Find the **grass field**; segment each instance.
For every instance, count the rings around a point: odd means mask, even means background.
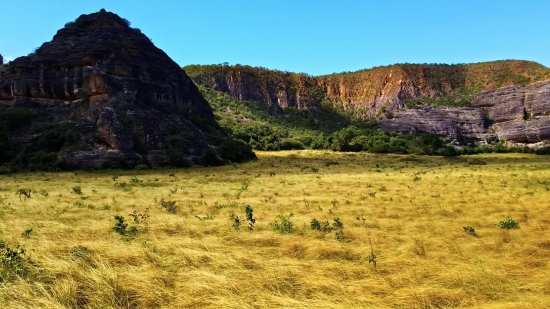
[[[0,176],[0,239],[4,241],[1,258],[0,308],[453,308],[550,308],[550,162],[549,157],[517,154],[469,156],[450,158],[313,151],[258,152],[259,161],[234,166],[165,170],[19,174]],[[518,229],[505,229],[496,225],[508,217],[520,225]],[[21,189],[32,189],[31,199],[15,193]],[[246,205],[253,209],[254,224],[247,220]],[[124,216],[125,221],[117,225],[116,215]],[[17,243],[25,249],[25,254],[17,250]]]

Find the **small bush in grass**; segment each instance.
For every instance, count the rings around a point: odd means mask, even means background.
[[[477,237],[477,236],[476,232],[474,228],[470,226],[464,226],[463,228],[465,232],[475,237]]]
[[[112,229],[117,233],[123,236],[132,236],[136,234],[137,234],[137,227],[133,226],[129,227],[127,223],[125,223],[125,218],[122,216],[117,216],[119,215],[115,216],[114,215],[114,219],[118,221],[115,224]]]
[[[335,239],[339,241],[342,241],[347,239],[342,230],[338,230],[335,234]]]
[[[241,230],[240,229],[240,219],[237,215],[233,214],[232,213],[230,217],[233,222],[232,227],[237,231]]]
[[[334,229],[343,229],[343,224],[337,216],[335,219],[334,217],[334,220],[333,225],[332,223]]]
[[[161,206],[168,212],[173,214],[177,212],[178,210],[178,206],[176,205],[176,201],[169,201],[162,199],[160,201]]]
[[[505,219],[505,220],[498,223],[497,226],[503,229],[517,229],[519,228],[519,224],[509,216]]]
[[[30,236],[33,231],[33,229],[31,228],[27,229],[20,235],[25,238],[29,238]]]
[[[28,273],[30,265],[31,267],[32,262],[26,255],[26,250],[22,248],[19,244],[16,244],[14,248],[10,248],[6,243],[0,240],[0,283],[4,283],[16,280],[17,277],[25,277]]]
[[[291,233],[294,231],[294,227],[292,222],[291,219],[294,215],[295,214],[291,213],[287,216],[282,215],[278,215],[274,222],[270,224],[273,229],[278,232],[282,234],[286,234]]]
[[[332,232],[333,228],[329,222],[330,221],[318,221],[316,218],[312,219],[310,223],[311,229],[320,231],[325,233],[329,233]]]
[[[254,228],[254,225],[257,219],[253,218],[253,208],[249,205],[247,205],[245,209],[247,221],[249,221],[249,225],[248,229],[252,232]]]

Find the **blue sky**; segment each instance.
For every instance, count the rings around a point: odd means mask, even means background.
[[[138,0],[83,1],[47,0],[19,0],[4,3],[0,23],[0,52],[5,58],[25,55],[51,38],[67,22],[76,19],[80,14],[96,12],[103,8],[131,21],[133,27],[139,28],[181,66],[189,64],[238,63],[316,75],[355,70],[396,63],[462,63],[509,59],[522,59],[535,61],[550,67],[550,1],[536,0],[418,0],[414,1],[326,0],[179,0],[142,1]]]

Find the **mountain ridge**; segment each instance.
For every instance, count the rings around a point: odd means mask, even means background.
[[[376,120],[384,131],[403,134],[416,132],[434,134],[446,137],[460,145],[500,142],[524,143],[536,147],[546,143],[550,137],[544,130],[533,133],[507,132],[521,126],[517,121],[537,120],[544,128],[550,112],[546,107],[550,100],[545,80],[550,80],[550,69],[534,62],[519,60],[504,60],[500,61],[453,65],[429,64],[400,64],[357,71],[318,76],[237,65],[188,66],[183,68],[196,84],[229,94],[234,99],[268,109],[277,106],[282,109],[294,109],[306,111],[327,110],[331,109],[349,118],[350,123],[366,123]],[[523,87],[542,82],[542,88],[524,91]],[[497,93],[495,102],[482,102],[491,99],[493,93]],[[492,124],[503,121],[509,122],[509,126]],[[511,103],[508,97],[516,98]],[[535,98],[535,102],[526,102]],[[526,128],[533,123],[527,123]]]
[[[441,64],[397,64],[366,69],[353,72],[337,73],[327,75],[313,76],[303,73],[295,73],[241,65],[230,66],[224,65],[190,65],[183,68],[195,83],[204,84],[214,89],[231,94],[234,98],[245,101],[258,101],[267,105],[278,104],[282,107],[310,108],[321,104],[324,98],[337,107],[352,111],[363,111],[360,117],[365,118],[377,116],[382,108],[393,111],[404,107],[404,101],[422,96],[437,98],[446,95],[455,95],[458,90],[470,95],[474,92],[490,90],[509,85],[521,85],[550,78],[550,69],[535,62],[520,60],[503,60],[501,61],[451,65]]]

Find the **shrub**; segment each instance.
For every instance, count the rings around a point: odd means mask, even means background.
[[[335,219],[334,217],[334,221],[332,225],[334,229],[343,229],[343,224],[337,216]]]
[[[18,277],[25,277],[28,273],[29,267],[32,263],[30,259],[26,257],[26,250],[24,249],[18,244],[15,245],[15,248],[11,248],[4,242],[0,240],[0,283],[4,283],[9,282],[14,280]]]
[[[176,201],[167,201],[163,199],[161,199],[160,202],[161,205],[167,212],[172,213],[172,214],[177,212],[179,208],[180,207],[176,206]]]
[[[474,228],[470,226],[464,226],[463,228],[465,232],[473,236],[477,237],[477,236],[476,232]]]
[[[117,221],[113,227],[112,230],[121,235],[125,235],[126,233],[126,229],[128,225],[129,224],[125,223],[125,220],[123,216],[114,216],[114,219],[117,220]]]
[[[280,215],[278,215],[274,222],[270,224],[274,230],[282,234],[286,234],[294,232],[294,228],[293,224],[290,219],[295,215],[291,212],[288,216]]]
[[[321,230],[321,226],[319,221],[314,218],[315,219],[312,219],[310,223],[311,229],[320,231]]]
[[[347,239],[345,235],[342,230],[340,230],[335,233],[335,239],[339,241],[342,241]]]
[[[230,217],[233,222],[232,226],[236,231],[240,230],[240,220],[238,216],[232,213]]]
[[[326,233],[330,233],[333,229],[328,221],[325,221],[321,222],[314,218],[315,219],[312,219],[310,223],[311,229],[320,231]]]
[[[505,220],[498,223],[497,226],[503,229],[517,229],[519,228],[519,224],[509,216],[505,219]]]
[[[247,205],[245,209],[245,210],[247,221],[249,221],[249,225],[248,229],[252,232],[254,228],[254,225],[257,219],[253,218],[253,208],[249,205]]]
[[[540,155],[550,155],[550,146],[546,147],[543,147],[536,150],[535,149],[535,154]]]
[[[236,163],[252,160],[257,158],[250,145],[238,140],[231,140],[225,142],[221,144],[217,150],[219,155],[225,160]]]
[[[33,231],[33,229],[31,228],[27,229],[20,235],[25,238],[29,238],[30,236]]]
[[[137,227],[133,226],[129,227],[127,223],[125,223],[125,218],[122,216],[118,216],[118,215],[113,217],[118,221],[115,224],[112,229],[117,233],[123,236],[133,236],[138,233]]]
[[[299,141],[291,139],[287,139],[279,143],[278,148],[281,150],[300,150],[305,149],[305,146]]]

